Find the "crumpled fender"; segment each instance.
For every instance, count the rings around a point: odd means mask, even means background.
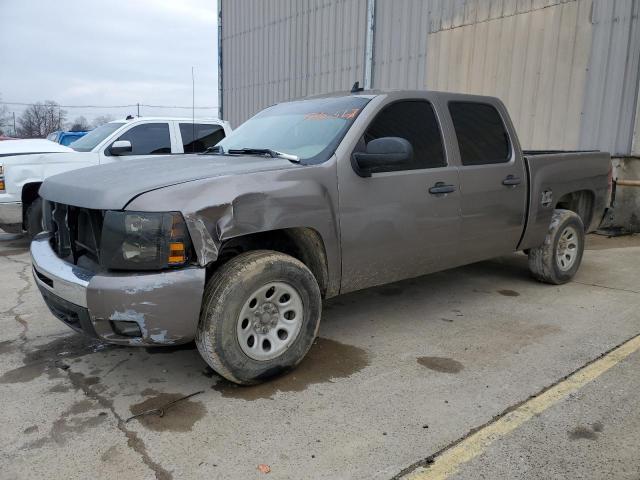
[[[249,234],[300,227],[313,229],[321,236],[326,252],[330,283],[337,279],[339,284],[339,230],[337,214],[338,199],[335,156],[323,164],[278,170],[214,177],[166,187],[142,194],[127,205],[126,209],[134,211],[180,211],[184,216],[193,244],[199,266],[205,266],[217,259],[223,241]]]

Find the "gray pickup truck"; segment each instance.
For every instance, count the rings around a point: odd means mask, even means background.
[[[288,102],[269,107],[251,118],[206,154],[194,157],[171,156],[86,168],[48,178],[39,190],[44,202],[44,231],[31,244],[34,277],[50,310],[68,326],[109,342],[126,345],[173,345],[195,340],[202,357],[217,373],[238,384],[252,384],[293,368],[304,358],[318,332],[323,298],[434,272],[519,251],[527,253],[534,278],[554,285],[570,281],[580,265],[586,233],[598,227],[609,198],[610,154],[597,152],[523,152],[505,106],[496,98],[425,91],[367,91]]]

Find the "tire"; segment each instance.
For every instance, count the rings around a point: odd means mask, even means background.
[[[528,256],[528,264],[533,277],[542,282],[557,285],[563,284],[571,280],[579,268],[583,254],[585,242],[585,230],[582,220],[575,212],[561,209],[555,209],[549,229],[543,244],[539,247],[530,249]]]
[[[27,233],[29,239],[34,239],[32,238],[43,230],[43,218],[42,199],[38,196],[29,206],[26,212],[25,225]]]
[[[313,274],[302,262],[290,256],[275,251],[259,250],[244,253],[230,260],[214,273],[206,285],[196,338],[196,345],[202,357],[218,374],[235,383],[244,385],[255,384],[293,369],[305,357],[317,335],[321,314],[321,296],[318,284]]]

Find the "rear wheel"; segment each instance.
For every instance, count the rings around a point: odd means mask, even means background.
[[[262,250],[244,253],[232,259],[213,274],[206,287],[196,339],[198,349],[205,361],[217,372],[228,380],[241,384],[254,384],[294,368],[304,357],[310,348],[317,334],[321,312],[321,299],[319,287],[313,274],[303,263],[292,257],[278,252]]]
[[[554,211],[550,228],[543,244],[536,248],[530,249],[528,254],[529,268],[533,276],[540,281],[556,285],[566,283],[574,277],[580,265],[584,249],[585,239],[584,226],[579,216],[573,211],[558,209]]]
[[[43,230],[43,219],[42,200],[39,196],[28,206],[26,213],[25,224],[28,237],[31,239]]]

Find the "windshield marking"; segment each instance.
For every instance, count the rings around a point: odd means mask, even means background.
[[[329,113],[323,112],[314,112],[306,114],[304,118],[306,120],[315,120],[340,119],[350,119],[355,118],[360,110],[359,108],[353,108],[351,109],[342,111],[342,112]]]

